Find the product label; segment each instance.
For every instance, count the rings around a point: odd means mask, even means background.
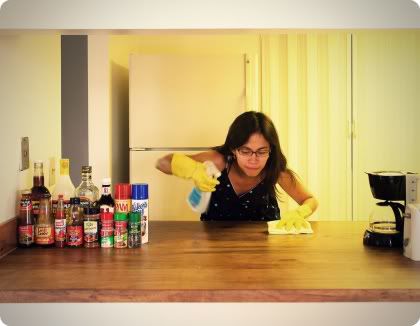
[[[98,241],[98,221],[84,221],[84,241],[87,243]]]
[[[129,228],[128,230],[129,234],[136,234],[140,233],[140,224],[141,226],[140,222],[130,222],[129,224]]]
[[[87,197],[85,197],[81,196],[80,199],[80,205],[82,208],[89,207],[89,205],[91,202],[89,198]]]
[[[101,230],[100,228],[100,233],[101,237],[112,235],[113,235],[114,229],[113,230],[113,225],[108,223],[102,223]]]
[[[79,226],[68,226],[67,229],[67,245],[70,246],[78,246],[82,245],[83,241],[83,226]]]
[[[37,200],[32,200],[32,211],[35,216],[37,216],[39,213],[39,201]]]
[[[142,217],[141,216],[142,221],[141,225],[142,239],[142,243],[147,243],[148,241],[148,207],[149,209],[148,199],[143,199],[145,200],[133,200],[132,202],[133,208],[133,212],[140,212]]]
[[[128,236],[127,232],[122,233],[117,231],[115,231],[114,240],[114,247],[117,248],[126,248],[128,245],[128,241],[127,243],[128,237]]]
[[[110,248],[114,246],[114,237],[113,235],[109,235],[107,236],[102,236],[101,239],[101,247],[104,248]]]
[[[20,211],[23,212],[27,212],[32,210],[32,204],[30,199],[28,198],[22,198],[20,202]]]
[[[18,230],[19,238],[19,242],[20,244],[29,245],[33,243],[34,241],[34,226],[32,225],[27,225],[25,226],[19,226]]]
[[[115,211],[118,212],[129,213],[131,210],[131,200],[124,200],[116,199],[115,202]]]
[[[66,220],[64,219],[55,219],[55,241],[66,241]]]
[[[52,212],[55,217],[56,209],[57,211],[57,202],[59,201],[55,200],[52,200]],[[64,211],[67,211],[69,209],[70,205],[70,201],[69,200],[65,200],[63,201],[64,207]]]
[[[49,224],[37,224],[35,228],[35,240],[36,244],[38,244],[45,245],[54,243],[54,229],[53,225]]]

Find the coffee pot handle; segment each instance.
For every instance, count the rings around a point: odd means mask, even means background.
[[[403,222],[404,224],[403,218],[405,211],[405,206],[399,203],[391,202],[389,202],[389,204],[393,210],[396,221],[396,227],[397,231],[402,232],[403,230]]]

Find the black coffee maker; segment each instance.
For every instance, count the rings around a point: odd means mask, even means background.
[[[381,201],[376,203],[369,217],[369,228],[365,231],[363,241],[364,245],[380,247],[397,248],[402,248],[403,240],[404,214],[405,210],[406,190],[406,174],[398,171],[380,171],[368,173],[370,187],[373,197]]]

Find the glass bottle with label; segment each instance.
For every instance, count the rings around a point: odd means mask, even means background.
[[[29,247],[33,245],[34,241],[34,221],[32,213],[31,195],[31,191],[24,191],[22,194],[20,203],[18,223],[18,243],[19,247]]]
[[[31,190],[32,212],[35,220],[37,219],[39,213],[39,209],[40,201],[41,197],[50,198],[51,196],[49,191],[44,185],[44,184],[43,161],[35,161],[34,164],[33,186]]]
[[[111,194],[111,179],[109,178],[104,178],[102,181],[102,193],[98,203],[101,212],[108,212],[112,213],[114,212],[115,202]]]
[[[80,199],[76,197],[72,197],[70,200],[70,206],[69,213],[67,219],[66,243],[68,247],[78,248],[83,246],[83,214],[82,210],[80,206]]]
[[[56,209],[54,222],[55,228],[55,247],[60,248],[64,248],[66,240],[66,221],[63,196],[61,193],[58,197],[58,200]]]
[[[100,232],[99,227],[99,219],[100,219],[99,215],[100,211],[99,212],[99,207],[95,206],[84,207],[84,232],[83,230],[84,236],[84,248],[99,248],[99,236]]]
[[[75,196],[80,198],[80,206],[83,208],[90,206],[98,200],[99,195],[99,191],[92,181],[92,166],[82,166],[82,180],[80,184],[75,191]]]
[[[49,247],[54,245],[54,226],[53,217],[51,211],[51,207],[50,194],[41,197],[39,205],[39,212],[38,216],[36,220],[35,231],[35,243],[40,246],[45,247]]]
[[[70,198],[74,196],[75,188],[70,178],[69,173],[69,159],[60,159],[60,175],[55,186],[54,190],[52,194],[52,206],[53,214],[55,214],[58,198],[59,194],[63,195],[64,205],[64,209],[67,210],[70,205]]]

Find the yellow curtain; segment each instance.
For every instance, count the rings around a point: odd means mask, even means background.
[[[300,32],[296,33],[261,35],[261,95],[261,110],[271,117],[276,126],[283,151],[288,159],[289,167],[297,173],[303,183],[319,200],[320,206],[311,219],[334,220],[351,220],[351,139],[349,127],[351,119],[351,107],[350,92],[351,88],[350,35],[344,32]],[[284,193],[279,204],[282,210],[292,209],[296,204]]]

